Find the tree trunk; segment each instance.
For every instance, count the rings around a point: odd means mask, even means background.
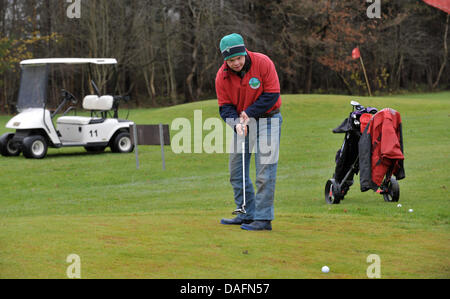
[[[435,89],[439,83],[440,79],[447,62],[448,58],[448,53],[447,40],[449,21],[449,14],[447,14],[446,21],[446,26],[444,36],[444,60],[440,68],[437,78],[432,87]]]
[[[5,26],[5,21],[6,9],[5,0],[0,0],[0,37],[6,36],[5,35],[5,31],[6,33]]]
[[[188,75],[186,79],[186,83],[187,91],[188,95],[186,99],[186,102],[188,102],[196,100],[196,97],[194,93],[194,85],[193,83],[197,68],[197,49],[195,46],[195,41],[194,44],[194,48],[192,54],[192,62],[193,60],[192,66]]]
[[[338,72],[336,72],[336,73],[341,80],[344,84],[346,88],[349,93],[349,95],[352,95],[353,93],[349,84],[345,78]]]
[[[396,84],[395,88],[398,89],[400,87],[402,74],[403,63],[404,57],[402,53],[400,56],[398,68],[396,74]]]
[[[306,80],[305,93],[309,94],[310,93],[311,93],[312,82],[312,78],[313,62],[309,54],[308,57],[308,63],[307,76]]]
[[[168,77],[169,97],[172,103],[173,104],[177,104],[177,100],[176,81],[175,76],[172,59],[171,51],[169,42],[168,39],[166,44],[167,60],[167,69],[168,67],[167,73]]]

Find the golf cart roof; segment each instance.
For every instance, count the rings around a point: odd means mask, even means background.
[[[21,78],[19,92],[16,107],[19,112],[31,108],[44,108],[46,104],[48,95],[47,93],[50,65],[80,65],[84,64],[107,65],[113,65],[117,64],[117,60],[113,58],[46,58],[42,59],[35,59],[25,60],[20,63],[21,67]]]
[[[20,63],[22,65],[32,65],[53,64],[100,64],[98,65],[107,64],[117,64],[117,60],[113,58],[46,58],[44,59],[35,59],[25,60]]]

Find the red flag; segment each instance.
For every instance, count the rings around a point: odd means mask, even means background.
[[[352,57],[353,59],[357,59],[360,58],[360,53],[359,48],[354,48],[352,52]]]
[[[450,14],[450,0],[422,0],[426,3],[443,11],[447,13],[448,14]]]

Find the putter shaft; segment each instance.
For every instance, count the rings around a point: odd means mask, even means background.
[[[243,182],[243,203],[240,209],[236,209],[232,214],[235,215],[242,214],[246,214],[246,209],[245,211],[246,203],[246,189],[245,170],[245,138],[244,141],[242,143],[242,164]]]
[[[244,212],[245,214],[246,198],[246,188],[245,171],[245,138],[244,141],[242,143],[242,163],[243,181],[243,202],[242,209]]]

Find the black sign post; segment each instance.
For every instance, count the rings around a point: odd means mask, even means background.
[[[131,134],[133,144],[135,145],[136,164],[136,168],[139,169],[138,145],[161,145],[161,152],[163,167],[162,165],[164,171],[166,168],[165,162],[164,145],[170,145],[170,134],[169,125],[158,124],[160,125],[131,125],[133,134]]]

